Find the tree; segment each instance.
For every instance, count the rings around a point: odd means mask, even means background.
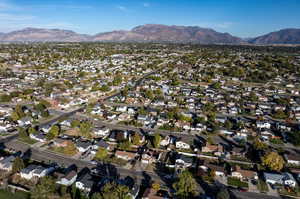
[[[132,138],[132,143],[135,145],[140,145],[140,139],[141,139],[139,134],[136,132],[135,132]]]
[[[152,90],[147,90],[145,93],[145,97],[151,100],[155,99],[154,98],[154,95]]]
[[[232,129],[233,125],[228,119],[225,121],[225,128],[228,129]]]
[[[78,120],[72,120],[71,125],[72,128],[75,128],[80,126],[80,121]]]
[[[296,146],[299,146],[300,144],[300,131],[295,131],[297,132],[289,132],[289,136],[292,144]]]
[[[131,149],[131,145],[132,145],[130,141],[129,140],[125,140],[125,141],[120,142],[118,146],[119,149],[124,150],[130,150]]]
[[[24,162],[23,161],[20,157],[16,157],[14,161],[13,160],[12,171],[14,173],[16,173],[20,171],[24,168],[25,168]]]
[[[178,198],[189,199],[187,198],[192,198],[197,192],[196,190],[197,186],[196,182],[192,175],[189,171],[183,171],[183,172],[179,174],[179,178],[178,181],[173,184],[173,188],[174,188],[176,193],[175,193]]]
[[[267,144],[266,144],[263,142],[258,139],[260,138],[256,138],[253,142],[253,146],[255,150],[264,150],[268,148]]]
[[[276,152],[270,152],[269,154],[265,155],[262,159],[262,163],[263,165],[268,167],[271,170],[275,171],[279,171],[283,168],[284,164],[284,159]]]
[[[8,95],[4,94],[0,96],[0,102],[10,102],[12,98],[10,95]]]
[[[28,133],[31,134],[37,134],[38,132],[35,128],[31,127],[28,128]]]
[[[54,139],[56,137],[60,134],[60,130],[59,126],[55,125],[53,125],[50,130],[46,136],[48,140]]]
[[[54,196],[52,195],[55,194],[56,188],[55,180],[52,178],[47,176],[45,177],[40,179],[40,182],[35,186],[34,187],[31,191],[31,198],[34,199],[50,199]]]
[[[161,138],[160,134],[156,133],[153,138],[153,146],[156,148],[158,148],[160,144]]]
[[[14,121],[16,121],[24,117],[25,117],[25,112],[24,114],[23,107],[20,105],[16,105],[15,110],[12,112],[11,117]]]
[[[227,189],[225,188],[223,188],[219,190],[216,196],[217,199],[230,199],[230,195]]]
[[[100,194],[96,194],[91,198],[96,199],[129,199],[131,198],[129,194],[129,188],[126,186],[117,184],[113,182],[111,183],[106,183],[102,188],[100,192]]]
[[[107,157],[108,153],[106,149],[102,147],[100,147],[97,152],[95,156],[96,159],[103,160]]]
[[[154,183],[153,182],[152,187],[155,191],[159,191],[160,189],[160,184],[158,183]]]
[[[16,111],[13,111],[11,114],[11,119],[14,121],[16,121],[20,119],[19,116]]]
[[[91,136],[90,135],[90,131],[92,127],[92,123],[88,121],[84,121],[80,123],[79,129],[82,135],[82,136],[87,137]]]
[[[39,104],[35,105],[35,109],[40,112],[44,111],[46,108],[47,107],[43,104],[41,103],[37,103]]]

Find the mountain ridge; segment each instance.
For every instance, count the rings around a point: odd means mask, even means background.
[[[0,41],[3,42],[159,42],[182,43],[216,44],[300,44],[300,29],[294,28],[281,29],[281,30],[268,33],[254,38],[244,39],[234,36],[228,33],[224,33],[218,32],[210,28],[204,28],[197,26],[185,26],[171,25],[171,26],[160,24],[146,24],[144,25],[140,25],[135,27],[130,30],[117,30],[99,33],[94,35],[82,34],[77,33],[71,30],[57,29],[34,28],[30,27],[5,33],[0,33]]]

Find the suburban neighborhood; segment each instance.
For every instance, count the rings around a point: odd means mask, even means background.
[[[138,198],[147,199],[170,198],[261,198],[300,197],[300,52],[299,47],[226,46],[182,44],[102,43],[34,43],[30,44],[0,44],[0,188],[30,193],[33,198],[89,198]]]

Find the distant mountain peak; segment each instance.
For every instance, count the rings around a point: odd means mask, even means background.
[[[255,44],[300,44],[300,29],[294,28],[285,28],[287,29],[282,29],[278,31],[272,32],[258,37],[248,40],[248,42]]]
[[[294,28],[287,28],[258,37],[254,38],[243,39],[233,36],[228,33],[221,33],[209,28],[205,28],[197,26],[167,25],[159,24],[145,24],[134,27],[130,30],[118,30],[91,35],[79,34],[71,30],[55,29],[37,28],[29,27],[7,33],[0,33],[0,41],[7,42],[48,42],[52,41],[57,42],[79,42],[86,41],[131,42],[160,42],[183,43],[212,44],[240,44],[244,43],[263,44],[300,44],[300,29]]]

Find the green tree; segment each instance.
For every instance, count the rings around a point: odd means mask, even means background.
[[[119,185],[113,182],[111,183],[106,183],[102,188],[100,192],[102,194],[96,194],[96,197],[94,198],[93,196],[93,199],[129,199],[132,197],[129,194],[129,189],[128,187],[123,185]]]
[[[48,177],[41,178],[38,184],[36,186],[35,185],[31,191],[31,198],[34,199],[49,199],[53,198],[54,193],[55,195],[56,187],[55,181],[53,178],[46,176]]]
[[[40,112],[44,111],[46,108],[46,106],[44,104],[40,103],[39,103],[35,105],[35,109]]]
[[[140,138],[140,136],[136,131],[133,135],[132,139],[132,143],[135,145],[140,145],[141,136]]]
[[[11,114],[11,119],[14,121],[16,121],[20,119],[20,118],[16,111],[13,111]]]
[[[84,121],[80,123],[79,129],[82,135],[82,136],[86,137],[90,137],[90,131],[92,128],[92,123],[88,121]]]
[[[60,130],[59,126],[55,125],[53,125],[50,130],[47,134],[46,136],[48,140],[54,139],[56,137],[60,134]]]
[[[14,161],[13,160],[12,171],[14,173],[20,172],[23,168],[25,168],[24,162],[23,161],[20,157],[16,157]]]
[[[0,102],[10,102],[12,98],[10,95],[2,94],[0,97]]]
[[[258,139],[260,138],[256,138],[253,142],[253,146],[255,150],[262,150],[260,151],[265,150],[268,148],[267,144],[266,144],[263,142]]]
[[[223,188],[219,190],[216,196],[217,199],[230,199],[230,195],[227,189],[225,188]]]
[[[97,152],[95,156],[96,159],[100,160],[104,160],[108,155],[108,153],[106,149],[102,147],[100,147]]]
[[[71,125],[72,128],[75,128],[80,126],[80,121],[78,120],[72,120]]]
[[[35,128],[31,127],[28,128],[28,133],[31,134],[37,134],[38,132]]]
[[[271,170],[275,171],[279,171],[283,168],[284,164],[284,159],[276,152],[270,152],[269,154],[265,155],[262,159],[262,163],[263,165],[268,167]]]
[[[124,140],[126,141],[123,141],[118,144],[118,148],[122,150],[130,150],[131,149],[131,145],[132,145],[130,141],[128,140]]]
[[[233,125],[228,119],[226,120],[224,126],[225,124],[225,128],[230,129],[232,129]]]
[[[156,133],[153,138],[153,146],[156,148],[158,148],[160,144],[161,140],[161,138],[160,134]]]
[[[145,93],[145,97],[151,100],[155,99],[154,98],[154,95],[152,90],[147,90]]]
[[[175,193],[178,198],[186,199],[191,198],[195,196],[197,192],[196,190],[197,186],[196,182],[192,175],[189,171],[184,171],[179,174],[179,177],[178,181],[173,184],[173,188],[174,188],[176,193]]]

